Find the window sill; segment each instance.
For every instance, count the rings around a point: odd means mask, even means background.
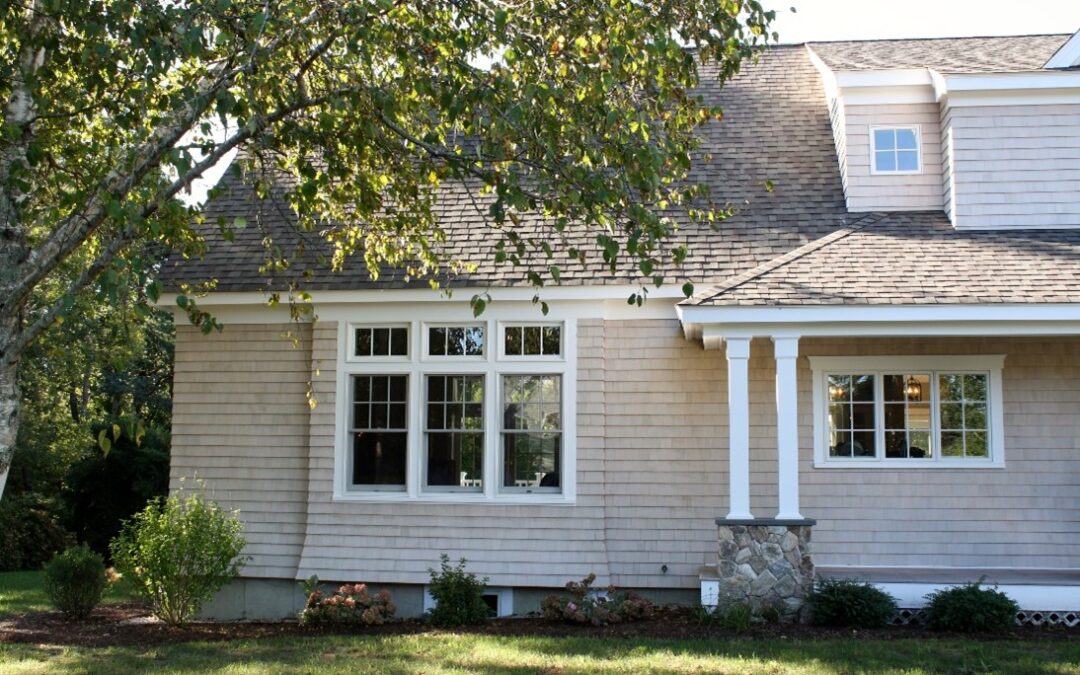
[[[824,469],[828,470],[837,469],[940,469],[955,470],[953,469],[970,470],[1005,469],[1005,461],[977,460],[979,461],[915,460],[892,459],[888,460],[851,460],[853,461],[815,459],[813,469]]]
[[[561,494],[503,495],[492,497],[480,494],[429,493],[411,497],[401,492],[346,492],[335,494],[333,498],[335,502],[396,503],[445,504],[469,504],[571,506],[576,504],[576,499]]]

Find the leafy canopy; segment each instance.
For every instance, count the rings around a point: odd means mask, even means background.
[[[466,0],[188,0],[21,0],[0,6],[0,99],[4,104],[0,149],[0,363],[7,366],[99,276],[108,283],[143,283],[154,298],[159,290],[149,275],[164,246],[193,256],[200,251],[199,210],[175,199],[191,182],[235,149],[262,195],[277,189],[298,214],[299,227],[318,232],[331,244],[328,262],[339,266],[358,254],[376,275],[381,262],[406,266],[413,276],[432,276],[449,263],[432,207],[440,183],[459,180],[482,197],[495,229],[497,260],[527,266],[536,287],[560,279],[553,252],[561,248],[571,260],[585,255],[567,233],[584,231],[607,265],[629,264],[656,284],[687,255],[680,246],[666,246],[675,230],[673,213],[715,223],[725,213],[690,176],[697,127],[720,114],[693,94],[700,64],[709,61],[724,80],[766,40],[773,15],[754,0],[551,0],[474,2]],[[24,319],[20,313],[34,289],[67,268],[67,299]],[[181,300],[193,320],[210,329],[215,323],[191,301]],[[226,235],[244,222],[218,223]],[[543,226],[521,226],[527,215]]]

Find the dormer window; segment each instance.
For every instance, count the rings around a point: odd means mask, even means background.
[[[921,169],[919,127],[877,127],[871,129],[872,156],[873,160],[873,174],[904,174],[919,173]]]

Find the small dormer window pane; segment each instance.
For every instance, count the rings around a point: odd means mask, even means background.
[[[880,172],[897,170],[896,156],[895,152],[891,151],[880,151],[875,154],[875,164],[876,170]]]
[[[897,153],[897,169],[901,171],[918,171],[918,153],[914,150],[899,150]]]
[[[895,130],[891,129],[879,129],[874,131],[875,148],[878,150],[893,150],[895,147],[896,137]]]
[[[895,131],[896,135],[896,147],[901,150],[917,150],[917,145],[916,136],[913,129],[898,129]]]

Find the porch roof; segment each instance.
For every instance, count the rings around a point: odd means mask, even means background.
[[[855,223],[715,285],[681,304],[685,307],[789,307],[871,305],[1015,305],[1080,303],[1080,229],[967,231],[954,229],[942,212],[869,214]]]

